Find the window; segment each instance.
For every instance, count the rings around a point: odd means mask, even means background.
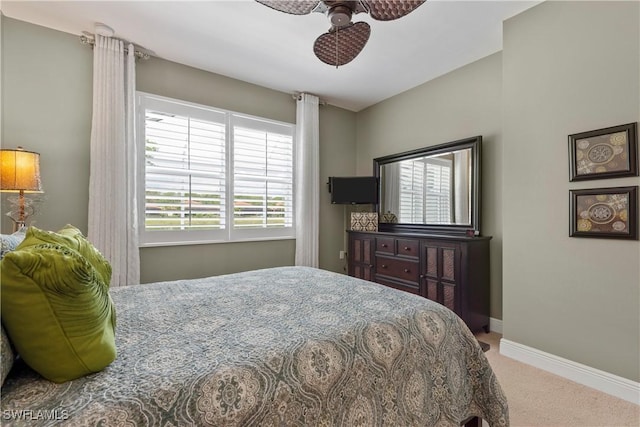
[[[139,187],[140,244],[145,245],[178,244],[207,242],[287,238],[294,238],[293,217],[293,197],[294,125],[240,114],[142,93],[138,93],[139,120],[138,125],[141,144],[138,164],[141,169]]]
[[[451,171],[452,167],[451,160],[434,158],[429,158],[425,160],[426,176],[425,182],[426,186],[425,197],[425,215],[426,223],[434,223],[447,224],[452,223],[451,195],[452,189],[452,175]]]
[[[439,224],[448,224],[452,222],[452,176],[451,172],[452,164],[450,159],[430,158],[422,158],[415,160],[407,160],[400,163],[400,180],[401,190],[399,222]]]
[[[399,221],[409,223],[424,222],[424,163],[421,161],[408,160],[400,163],[400,210]]]

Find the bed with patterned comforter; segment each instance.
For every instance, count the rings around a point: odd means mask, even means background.
[[[472,416],[479,416],[493,426],[508,426],[507,401],[476,339],[457,316],[444,307],[423,298],[343,275],[306,267],[282,267],[207,278],[115,288],[111,292],[117,311],[117,359],[103,371],[59,385],[44,379],[21,363],[15,366],[2,388],[3,425],[135,426],[455,426]]]

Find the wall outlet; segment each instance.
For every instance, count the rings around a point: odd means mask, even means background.
[[[345,257],[345,251],[341,250],[340,252],[339,250],[339,259],[344,259]]]

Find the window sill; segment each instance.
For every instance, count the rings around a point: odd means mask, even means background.
[[[156,247],[179,246],[185,246],[217,244],[238,243],[261,242],[268,241],[291,240],[295,240],[295,237],[285,236],[287,237],[275,237],[253,238],[230,240],[208,240],[186,241],[164,242],[142,243],[138,245],[139,248]]]

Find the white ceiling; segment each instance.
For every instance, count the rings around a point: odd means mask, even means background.
[[[371,26],[371,37],[361,53],[350,63],[336,69],[319,61],[313,53],[313,41],[330,28],[327,17],[317,13],[299,16],[279,12],[251,0],[218,1],[2,1],[1,6],[6,16],[78,35],[85,31],[93,34],[96,23],[104,23],[115,30],[115,36],[128,40],[162,58],[288,93],[307,92],[315,94],[328,103],[354,111],[360,110],[502,49],[502,21],[535,5],[541,1],[430,0],[410,14],[397,20],[385,22],[375,21],[365,14],[355,15],[353,21],[367,21]]]

